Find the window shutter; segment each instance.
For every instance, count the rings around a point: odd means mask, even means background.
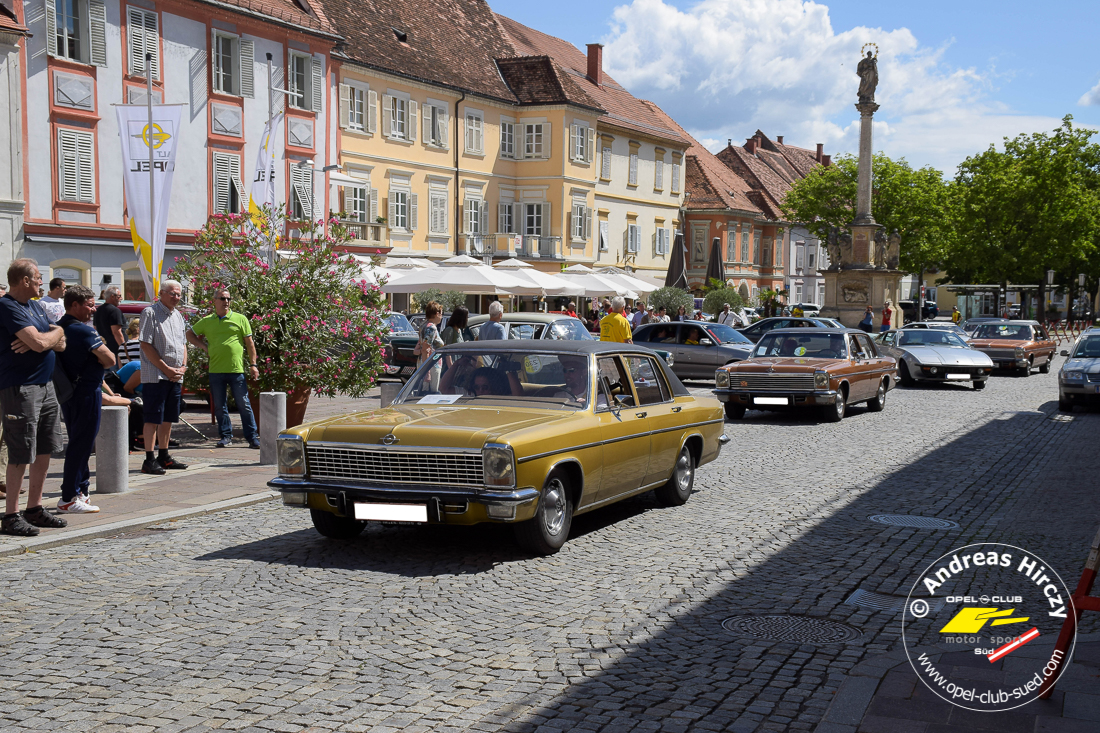
[[[596,137],[594,128],[588,127],[588,144],[586,148],[585,162],[590,163],[594,160],[594,150]]]
[[[240,78],[239,92],[242,97],[250,98],[254,98],[254,42],[251,40],[246,40],[242,38],[238,40],[239,56]]]
[[[342,83],[338,85],[339,97],[339,126],[343,129],[347,129],[350,122],[350,115],[352,88],[348,85]]]
[[[393,97],[389,95],[383,95],[382,116],[382,134],[388,137],[392,135],[392,121]]]
[[[541,157],[544,159],[549,159],[551,155],[551,139],[552,141],[551,127],[551,123],[543,123],[543,152]]]
[[[89,0],[88,6],[90,37],[90,52],[89,59],[91,64],[97,66],[107,66],[106,28],[107,24],[105,4],[102,0]]]
[[[70,130],[59,129],[57,133],[59,168],[58,178],[59,182],[58,188],[60,199],[69,201],[77,200],[79,196],[79,163],[75,138]]]
[[[58,56],[57,42],[56,19],[56,8],[53,0],[44,0],[46,24],[46,33],[47,53],[51,56]]]
[[[432,125],[432,113],[433,107],[426,104],[422,106],[423,128],[423,141],[425,145],[433,142]]]
[[[480,223],[480,234],[486,234],[490,233],[490,227],[488,217],[488,203],[485,201],[480,201],[478,202],[480,217],[479,219]]]
[[[578,159],[577,152],[579,148],[580,126],[574,123],[570,127],[570,159],[575,161]]]
[[[127,37],[130,74],[136,76],[144,76],[145,70],[145,62],[144,58],[145,48],[144,11],[130,5],[127,12]]]
[[[408,213],[409,229],[414,231],[417,229],[418,221],[418,194],[408,194]]]
[[[248,205],[248,193],[245,189],[240,174],[240,160],[238,156],[231,156],[230,173],[230,178],[232,183],[236,189],[238,202],[238,207],[236,213],[242,213],[247,211]]]
[[[671,189],[672,193],[678,193],[680,190],[680,164],[673,162],[672,167],[671,176],[672,174]]]
[[[628,185],[637,185],[638,165],[638,154],[631,153],[629,158],[629,162]]]
[[[449,114],[446,108],[441,108],[439,120],[440,134],[441,145],[445,148],[449,148]]]
[[[323,111],[324,85],[324,69],[321,61],[314,56],[312,59],[312,81],[311,85],[312,99],[312,110],[319,113]]]
[[[467,234],[471,233],[471,207],[474,202],[470,199],[466,199],[463,208],[463,233]]]
[[[388,216],[387,220],[390,227],[395,226],[396,214],[396,204],[391,191],[391,195],[387,197],[388,207]]]
[[[365,126],[367,132],[376,133],[377,103],[377,91],[370,90],[367,95],[368,101],[367,118]]]
[[[153,79],[161,79],[159,59],[159,46],[158,17],[155,12],[144,12],[144,37],[145,51],[151,54],[151,72]]]
[[[585,207],[584,236],[586,243],[591,237],[592,209]]]
[[[498,203],[498,224],[497,231],[500,233],[509,233],[511,229],[508,225],[508,215],[510,205],[506,203]]]
[[[379,215],[379,193],[377,189],[371,188],[369,192],[369,222],[373,223],[376,222]]]
[[[612,151],[610,146],[606,146],[602,148],[601,163],[601,178],[608,180],[611,178]]]
[[[657,189],[663,189],[663,176],[664,162],[658,159],[655,163],[655,180],[654,187]]]
[[[213,157],[214,179],[214,213],[220,214],[227,213],[230,196],[229,188],[231,184],[229,174],[229,165],[228,156],[214,152]]]
[[[408,117],[406,129],[408,130],[408,138],[411,142],[416,140],[417,118],[417,102],[410,100],[407,105]]]

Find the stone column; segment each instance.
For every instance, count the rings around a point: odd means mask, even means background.
[[[128,478],[128,408],[123,406],[103,406],[101,412],[100,428],[96,438],[96,446],[95,493],[124,493],[129,491]]]
[[[861,116],[858,176],[857,205],[856,217],[853,224],[876,224],[872,214],[872,187],[873,183],[872,170],[873,144],[872,138],[873,126],[873,113],[879,109],[879,104],[870,102],[855,105]]]
[[[277,463],[277,437],[286,427],[286,392],[265,392],[260,394],[260,465],[272,465]]]

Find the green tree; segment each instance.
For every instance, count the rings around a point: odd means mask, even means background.
[[[733,311],[739,311],[745,304],[738,290],[733,288],[728,288],[724,287],[710,290],[704,297],[703,305],[702,309],[704,313],[712,314],[716,314],[720,312],[724,304],[728,303]]]
[[[444,312],[451,312],[457,307],[466,303],[466,294],[459,291],[442,291],[432,288],[413,295],[413,303],[416,310],[422,313],[427,303],[434,301],[440,304]]]
[[[648,296],[648,304],[653,306],[655,310],[664,307],[668,316],[676,315],[681,305],[690,313],[694,310],[694,298],[691,293],[676,287],[665,286],[654,291]]]

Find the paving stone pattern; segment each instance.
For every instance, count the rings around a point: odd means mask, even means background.
[[[1010,541],[1040,554],[1074,584],[1100,518],[1095,498],[1100,461],[1095,442],[1100,413],[1057,416],[1055,375],[994,378],[983,393],[955,385],[892,391],[881,414],[855,408],[839,425],[757,411],[725,428],[732,440],[719,461],[699,470],[692,499],[683,507],[662,510],[647,496],[576,518],[570,542],[553,558],[530,558],[517,549],[507,528],[372,527],[356,542],[326,541],[313,531],[307,513],[267,504],[126,535],[0,560],[0,647],[0,729],[85,731],[560,731],[812,730],[852,666],[898,645],[897,614],[843,605],[855,589],[902,595],[926,564],[953,547],[976,541]],[[721,620],[737,614],[798,614],[851,624],[863,632],[856,641],[821,646],[738,637],[722,629]],[[961,529],[936,531],[874,524],[869,515],[909,513],[954,520]],[[1100,631],[1095,613],[1081,631]]]

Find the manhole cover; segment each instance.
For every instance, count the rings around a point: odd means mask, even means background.
[[[844,603],[849,605],[881,611],[901,612],[904,608],[907,598],[903,596],[898,596],[867,591],[862,589],[857,589]],[[937,611],[944,605],[944,600],[937,600],[930,601],[930,610]]]
[[[935,518],[912,515],[873,515],[867,518],[874,522],[891,526],[919,528],[924,529],[958,529],[959,525],[952,521]]]
[[[737,635],[776,641],[819,644],[828,644],[848,642],[861,637],[863,633],[857,628],[841,623],[813,617],[777,614],[778,615],[752,615],[736,616],[725,619],[722,623],[724,629]]]

